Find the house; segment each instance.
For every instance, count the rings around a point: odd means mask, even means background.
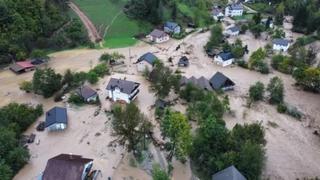
[[[234,58],[232,54],[233,53],[227,52],[222,52],[218,54],[214,57],[214,61],[215,63],[224,67],[232,64],[234,60]]]
[[[31,71],[35,69],[35,65],[34,64],[33,65],[31,61],[27,60],[25,61],[16,62],[15,64],[14,64],[10,66],[10,70],[11,70],[16,73],[18,74]]]
[[[235,83],[230,79],[223,74],[219,72],[217,72],[217,73],[213,75],[209,82],[210,82],[211,87],[215,90],[220,90],[220,89],[224,91],[231,90],[233,90],[235,85]]]
[[[187,84],[191,84],[196,87],[203,90],[211,91],[213,90],[210,84],[209,80],[208,80],[204,77],[203,76],[199,78],[195,78],[193,75],[191,78],[187,78],[183,76],[184,77],[181,77],[180,81],[180,85],[182,86],[186,86]]]
[[[169,36],[166,32],[156,29],[152,31],[147,37],[151,42],[160,43],[162,43],[167,41],[171,38]]]
[[[235,3],[228,5],[225,9],[225,16],[232,16],[230,17],[237,16],[242,16],[243,14],[244,9],[241,3]]]
[[[211,16],[217,21],[223,19],[224,17],[224,15],[222,9],[221,9],[218,7],[214,7],[211,12]]]
[[[109,98],[114,101],[118,101],[122,102],[129,103],[134,100],[137,96],[139,92],[139,88],[140,84],[136,82],[119,79],[113,78],[111,78],[106,88],[108,94],[108,98]]]
[[[179,67],[188,67],[189,65],[189,59],[185,56],[184,56],[180,58],[178,64]]]
[[[233,165],[229,167],[222,170],[218,172],[212,176],[212,180],[247,180]]]
[[[280,39],[275,39],[272,41],[273,45],[273,50],[281,51],[285,51],[283,52],[287,51],[290,46],[290,44],[289,40],[278,38]]]
[[[153,67],[154,64],[157,59],[158,61],[158,58],[152,53],[149,52],[143,55],[138,59],[136,63],[137,65],[137,69],[139,72],[143,72],[147,69],[148,71],[152,71]]]
[[[98,98],[98,96],[97,92],[88,86],[83,86],[79,87],[76,91],[77,94],[86,102],[96,102]]]
[[[181,28],[177,23],[168,21],[164,24],[164,30],[166,33],[173,34],[180,34],[181,32]]]
[[[68,118],[67,117],[67,112],[66,108],[59,107],[55,107],[53,108],[47,112],[46,111],[45,128],[46,128],[50,131],[57,131],[66,129],[67,127]]]
[[[235,36],[239,35],[240,31],[240,28],[237,26],[231,26],[233,27],[229,27],[226,31],[226,35],[227,34],[231,36]]]
[[[85,158],[79,155],[65,154],[60,154],[48,160],[45,169],[38,179],[43,180],[85,180],[90,172],[93,165],[93,159]]]

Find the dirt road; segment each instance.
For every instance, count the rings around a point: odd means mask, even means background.
[[[87,29],[88,35],[90,40],[94,43],[101,41],[102,39],[96,28],[89,18],[79,9],[77,5],[75,5],[72,1],[71,3],[70,1],[69,6],[79,17],[83,23],[86,29]]]

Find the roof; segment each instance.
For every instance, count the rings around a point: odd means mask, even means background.
[[[87,99],[91,97],[96,95],[98,93],[91,88],[87,86],[82,86],[78,88],[77,91],[76,91],[78,95],[85,99]]]
[[[21,62],[16,62],[16,63],[10,66],[10,69],[14,71],[15,72],[19,72],[25,69],[36,67],[30,62],[32,61],[19,61]]]
[[[246,180],[246,179],[233,165],[225,169],[218,172],[212,176],[212,180]]]
[[[149,52],[145,54],[140,57],[137,62],[145,61],[152,65],[154,64],[154,63],[158,58],[152,53]]]
[[[227,6],[231,9],[229,10],[243,10],[243,8],[242,4],[238,3],[234,3]]]
[[[169,21],[167,21],[164,25],[164,27],[166,27],[172,30],[173,30],[177,27],[179,27],[179,25],[177,23]]]
[[[217,73],[213,75],[214,76],[210,79],[210,83],[213,89],[217,90],[222,88],[225,87],[230,86],[234,86],[235,84],[235,83],[223,74],[221,72],[217,72]]]
[[[197,87],[204,90],[212,90],[212,88],[209,82],[209,80],[208,80],[204,77],[203,76],[199,78],[198,79],[193,76],[190,78],[189,79],[183,76],[184,77],[181,77],[180,83],[182,86],[187,84],[189,83],[196,87]]]
[[[48,160],[46,167],[43,173],[42,180],[58,180],[56,179],[63,180],[81,180],[82,174],[84,170],[86,164],[87,164],[93,161],[93,159],[83,158],[79,155],[60,154],[60,155],[54,157]]]
[[[234,58],[232,54],[233,53],[227,52],[222,52],[217,55],[220,56],[223,61],[226,61],[231,59]]]
[[[240,31],[240,28],[236,26],[234,26],[227,29],[231,31],[233,32],[237,32]]]
[[[126,94],[130,94],[136,89],[140,86],[140,84],[132,81],[123,80],[119,79],[111,78],[106,88],[108,90],[114,90],[115,88],[119,88],[121,92]]]
[[[185,56],[184,56],[180,58],[178,64],[181,65],[189,65],[189,59]]]
[[[62,123],[67,124],[67,112],[66,108],[59,107],[55,107],[53,108],[46,113],[45,127],[48,127],[52,125],[53,124],[58,123]]]
[[[289,44],[289,40],[278,38],[276,39],[275,39],[271,42],[274,44],[280,45],[283,46],[288,46]]]
[[[222,12],[223,11],[219,8],[213,8],[211,12],[213,14],[211,15],[217,16],[221,14]]]
[[[167,36],[167,34],[163,31],[156,29],[155,29],[150,33],[150,37],[151,36],[158,38],[165,36]]]

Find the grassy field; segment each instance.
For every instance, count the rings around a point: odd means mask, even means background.
[[[251,20],[253,16],[253,14],[245,14],[241,16],[235,16],[231,18],[235,20],[237,21],[238,20]]]
[[[126,0],[73,0],[79,7],[91,20],[97,28],[99,33],[103,36],[104,40],[103,45],[104,47],[113,48],[124,47],[133,45],[138,41],[132,37],[137,34],[150,31],[150,25],[145,23],[143,24],[135,20],[130,19],[122,12],[122,8],[126,2]]]

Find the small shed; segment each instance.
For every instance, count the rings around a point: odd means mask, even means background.
[[[68,121],[67,114],[67,109],[65,108],[59,107],[55,107],[46,112],[45,127],[50,131],[59,131],[63,130],[67,128]]]
[[[230,79],[226,76],[220,72],[216,72],[218,73],[214,74],[210,80],[210,84],[213,89],[216,90],[220,90],[220,89],[224,91],[231,90],[233,90],[235,85],[235,83]]]
[[[136,64],[137,62],[137,70],[140,72],[144,72],[146,69],[147,68],[150,72],[153,68],[153,66],[156,60],[158,60],[158,59],[153,53],[149,52],[144,54],[137,60]]]
[[[185,56],[184,56],[180,58],[178,64],[179,67],[188,67],[189,65],[189,59]]]
[[[86,85],[79,87],[76,91],[77,94],[86,102],[93,102],[97,101],[98,96],[97,92],[88,86],[84,86]]]
[[[16,62],[16,63],[10,66],[10,70],[11,70],[16,73],[19,74],[26,72],[31,71],[35,69],[35,65],[30,62],[32,61],[19,61],[21,62]]]

